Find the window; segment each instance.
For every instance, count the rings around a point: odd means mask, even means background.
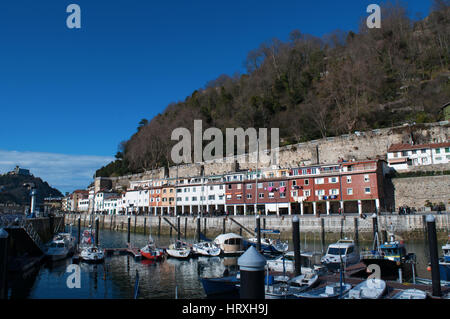
[[[311,170],[311,174],[316,174],[317,173],[317,169],[316,168],[312,168]]]
[[[352,183],[352,177],[351,176],[348,176],[346,177],[347,183]]]
[[[440,148],[436,148],[438,149],[435,149],[435,153],[438,154],[440,154],[441,149]]]
[[[248,189],[252,189],[252,184],[247,184],[246,187]]]
[[[185,201],[189,201],[189,197],[185,197]]]
[[[274,192],[273,194],[272,192],[268,194],[268,198],[274,198]]]
[[[232,189],[232,185],[230,184],[228,184],[227,187],[228,190],[231,190]]]
[[[307,175],[307,169],[302,169],[302,175]]]
[[[398,153],[396,152],[393,154],[395,159],[396,158],[398,157]]]
[[[281,183],[280,181],[280,187],[285,187],[286,186],[286,182],[282,181]]]
[[[449,153],[450,151],[450,147],[446,147],[445,150],[446,153]]]
[[[258,188],[263,188],[263,183],[258,183],[257,187],[258,185]]]
[[[280,198],[285,198],[286,197],[286,193],[284,192],[285,193],[280,193]]]
[[[259,198],[264,198],[264,193],[259,193]]]
[[[177,197],[177,201],[182,201],[182,198],[181,197]]]
[[[421,149],[421,153],[424,154],[426,153],[426,149]]]
[[[296,186],[297,185],[296,180],[293,180],[292,182],[292,186]]]
[[[219,200],[223,200],[224,195],[223,197],[223,195],[219,195]]]
[[[246,195],[247,199],[251,199],[252,197],[252,195],[250,194],[248,194]]]
[[[353,195],[353,189],[351,188],[347,188],[347,195]]]
[[[364,190],[366,194],[370,194],[371,193],[370,188],[371,187],[366,187]]]
[[[304,181],[304,185],[309,185],[309,179],[305,179]]]
[[[273,182],[269,182],[268,185],[269,187],[273,187],[274,185],[274,183]]]
[[[294,169],[293,171],[293,175],[298,175],[298,169]]]
[[[364,174],[364,180],[365,182],[369,182],[370,181],[369,176],[367,173],[365,176]]]
[[[237,184],[237,189],[241,189],[242,188],[242,184]]]
[[[442,159],[442,157],[436,157],[436,159],[435,157],[436,161],[441,161]]]
[[[415,154],[417,154],[417,150],[413,150],[412,152],[413,156]]]
[[[243,195],[240,194],[236,195],[237,200],[238,199],[241,199],[243,197],[241,196]]]
[[[200,196],[200,200],[203,201],[207,200],[206,199],[206,197],[204,196]]]
[[[215,200],[215,195],[209,195],[208,198],[208,200]]]
[[[338,182],[338,178],[336,177],[330,177],[329,179],[329,183],[337,183]]]
[[[226,199],[231,199],[232,197],[229,193],[227,196],[226,194]]]
[[[323,190],[316,190],[315,193],[316,195],[321,196],[325,195],[325,190],[321,189]]]
[[[292,191],[291,194],[292,197],[297,197],[297,191]]]
[[[315,181],[316,184],[323,184],[324,182],[324,178],[316,178]]]
[[[339,189],[330,189],[329,192],[330,195],[339,195]]]
[[[192,192],[196,192],[196,187],[193,187],[192,190]]]
[[[402,156],[407,156],[408,154],[408,152],[406,151],[402,151]]]
[[[193,198],[192,196],[192,201],[197,201],[197,197],[195,195]]]

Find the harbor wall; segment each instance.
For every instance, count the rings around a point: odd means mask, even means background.
[[[303,237],[320,240],[322,229],[322,220],[327,240],[336,240],[342,237],[354,238],[357,231],[359,241],[373,241],[373,225],[371,217],[363,218],[352,216],[330,216],[320,217],[296,215],[300,218],[300,231]],[[425,235],[425,215],[393,215],[389,214],[378,216],[378,227],[380,231],[394,231],[397,238],[406,240],[411,239],[423,240]],[[233,219],[251,231],[255,229],[255,216],[211,217],[201,218],[201,230],[207,237],[212,239],[223,232],[223,222],[225,218],[225,232],[240,233],[240,226],[235,223]],[[146,228],[145,233],[149,234],[151,222],[151,235],[170,235],[176,237],[176,231],[170,227],[166,221],[158,216],[131,216],[131,232],[144,233],[144,221]],[[285,215],[280,217],[274,216],[261,216],[261,227],[265,224],[265,228],[280,230],[282,239],[292,239],[292,216]],[[127,232],[128,217],[121,215],[98,215],[100,223],[100,229],[107,229]],[[186,226],[187,237],[194,237],[197,231],[197,217],[191,216],[182,216],[179,221],[183,239]],[[448,233],[449,223],[449,218],[448,214],[435,214],[437,231],[440,239],[445,239]],[[66,223],[72,223],[76,228],[78,215],[80,216],[82,227],[87,227],[90,223],[91,216],[86,214],[71,214],[66,216]],[[177,226],[177,218],[165,216],[173,225]],[[245,238],[254,237],[243,229],[242,234]]]
[[[29,219],[28,221],[32,224],[34,229],[39,235],[41,239],[44,243],[49,241],[52,239],[52,235],[53,235],[51,227],[52,227],[51,223],[50,218],[46,217],[41,217],[43,218],[37,218]],[[54,217],[53,225],[54,229],[59,223],[61,219],[64,219],[64,216],[57,216],[59,217]],[[65,225],[63,221],[61,225]],[[63,231],[62,227],[59,231]]]

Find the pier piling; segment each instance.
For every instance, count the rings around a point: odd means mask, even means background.
[[[201,233],[200,225],[201,227],[200,222],[200,217],[197,217],[197,242],[200,242],[200,231]]]
[[[180,220],[180,216],[177,216],[177,239],[179,240],[181,239],[180,230],[181,232]]]
[[[144,230],[144,237],[146,234],[146,222],[147,218],[145,216],[144,219],[144,228],[143,226]]]
[[[358,222],[359,222],[357,217],[355,217],[354,220],[354,236],[355,244],[356,244],[358,248],[359,246],[359,233],[358,226],[359,228]]]
[[[188,219],[189,218],[185,217],[185,221],[184,234],[185,235],[184,238],[187,239],[187,227]]]
[[[297,276],[301,275],[300,244],[300,225],[298,216],[294,216],[292,220],[292,234],[294,249],[294,264],[295,276]]]
[[[374,244],[373,249],[376,250],[378,249],[378,244],[377,244],[379,239],[378,232],[378,222],[377,215],[374,213],[372,216],[373,232]]]
[[[257,251],[260,252],[261,252],[261,237],[260,220],[260,216],[258,215],[256,215],[256,226],[257,244]]]
[[[80,244],[81,236],[81,218],[79,215],[78,220],[78,243],[77,241],[79,247]]]
[[[321,218],[321,237],[322,253],[326,252],[325,251],[325,233],[324,218]]]
[[[225,234],[226,232],[226,220],[227,219],[223,218],[222,223],[222,234]]]
[[[130,232],[131,228],[130,230],[131,226],[131,216],[128,216],[128,220],[127,235],[127,242],[129,246],[130,244]]]
[[[240,270],[240,278],[241,282],[240,289],[240,299],[265,299],[264,282],[264,269],[267,262],[265,258],[258,252],[254,246],[250,246],[247,250],[242,256],[238,258],[238,263]]]
[[[95,245],[98,246],[99,244],[99,217],[96,217],[95,220]]]
[[[7,299],[7,281],[8,263],[7,265],[8,259],[8,244],[9,234],[4,229],[0,229],[0,299]]]
[[[430,259],[432,280],[432,295],[437,297],[441,296],[440,274],[439,267],[439,261],[437,240],[435,218],[433,215],[429,215],[426,217],[427,227],[428,239]]]
[[[158,237],[160,237],[161,231],[161,216],[158,216],[159,220],[158,221]]]

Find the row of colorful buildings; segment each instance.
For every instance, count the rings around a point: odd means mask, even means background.
[[[380,159],[361,161],[341,161],[335,164],[303,166],[294,168],[286,168],[274,167],[232,172],[221,175],[155,179],[151,180],[131,181],[128,188],[119,192],[104,188],[91,187],[87,190],[78,190],[64,198],[62,210],[84,212],[101,212],[109,214],[181,214],[185,215],[200,214],[227,214],[234,215],[258,212],[264,214],[302,214],[371,213],[379,210],[390,211],[395,210],[392,185],[389,178],[385,176],[394,169],[400,170],[422,165],[450,163],[450,142],[418,145],[404,144],[394,144],[388,148],[387,161]]]

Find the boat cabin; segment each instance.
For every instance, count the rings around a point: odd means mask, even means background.
[[[388,259],[394,261],[401,261],[402,257],[405,257],[407,254],[406,249],[403,243],[399,242],[395,241],[397,242],[392,242],[381,244],[380,247],[381,255],[386,259]]]
[[[242,236],[232,233],[228,233],[226,234],[222,234],[216,237],[217,238],[213,242],[220,248],[221,248],[224,253],[238,253],[243,251],[244,241]]]

